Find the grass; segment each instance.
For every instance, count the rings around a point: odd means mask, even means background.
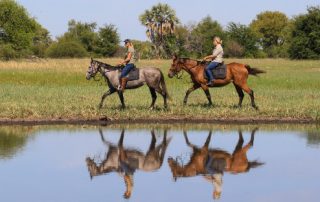
[[[238,102],[238,96],[232,84],[222,88],[215,88],[210,90],[215,107],[206,107],[207,100],[202,90],[198,90],[191,94],[187,106],[183,106],[182,101],[186,91],[191,85],[190,76],[185,72],[182,80],[166,78],[167,87],[171,96],[168,110],[164,110],[162,97],[158,96],[156,111],[147,110],[152,100],[148,88],[144,87],[134,90],[125,91],[125,98],[127,106],[127,110],[120,110],[120,103],[116,94],[109,96],[101,110],[96,109],[102,95],[108,89],[102,80],[98,82],[85,80],[85,75],[90,59],[49,59],[51,60],[29,61],[25,60],[19,61],[0,62],[0,119],[22,119],[26,120],[43,119],[96,119],[102,117],[107,117],[113,119],[141,119],[174,118],[232,119],[304,119],[320,121],[320,61],[294,61],[282,59],[227,59],[226,63],[234,61],[249,64],[253,67],[258,67],[268,72],[259,77],[249,76],[248,85],[254,90],[257,104],[261,110],[256,111],[250,107],[249,95],[245,95],[242,109],[232,107]],[[143,60],[138,63],[138,67],[153,66],[161,68],[166,76],[171,63],[171,60]],[[120,59],[100,59],[111,64],[116,64]]]

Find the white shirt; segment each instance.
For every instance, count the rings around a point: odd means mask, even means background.
[[[216,62],[221,63],[223,62],[223,53],[224,55],[223,49],[221,45],[222,44],[218,44],[213,51],[212,55],[216,57],[215,58],[212,62]]]

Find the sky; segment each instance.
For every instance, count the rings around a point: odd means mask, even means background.
[[[68,27],[68,21],[72,19],[83,22],[96,22],[99,27],[108,24],[114,24],[117,28],[122,40],[126,38],[141,40],[147,40],[145,33],[146,28],[139,23],[139,16],[147,9],[158,3],[165,3],[175,10],[177,16],[182,24],[196,23],[208,15],[214,20],[218,21],[225,28],[230,22],[234,22],[248,25],[260,12],[267,11],[279,11],[284,13],[290,18],[300,14],[306,13],[308,7],[320,5],[319,0],[240,0],[181,0],[17,0],[18,3],[25,7],[31,16],[37,19],[40,24],[49,30],[53,39],[67,31]]]

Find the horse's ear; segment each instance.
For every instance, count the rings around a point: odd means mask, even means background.
[[[174,53],[172,57],[173,60],[176,60],[178,58],[176,53]]]
[[[93,62],[93,58],[91,56],[91,62]]]

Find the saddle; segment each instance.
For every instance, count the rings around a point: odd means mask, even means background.
[[[221,64],[212,70],[213,75],[214,79],[225,79],[226,77],[226,65],[223,63],[221,63]],[[204,70],[204,78],[208,79],[207,78],[207,76]]]
[[[128,81],[138,80],[139,78],[139,67],[138,69],[135,65],[134,68],[130,71],[126,77],[127,79],[128,77]],[[122,71],[122,68],[119,70]]]

